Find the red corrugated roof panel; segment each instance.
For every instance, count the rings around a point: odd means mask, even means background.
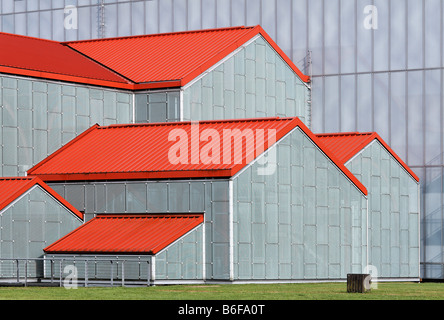
[[[279,48],[260,26],[246,27],[238,27],[202,30],[157,34],[125,37],[82,41],[66,42],[68,46],[105,65],[113,70],[139,84],[145,84],[146,88],[153,86],[182,86],[222,59],[256,35],[261,34],[276,50],[293,69],[303,81],[309,81],[308,77],[301,72]]]
[[[0,178],[0,210],[2,210],[27,191],[32,187],[37,184],[45,190],[52,196],[56,199],[81,219],[83,219],[83,214],[76,209],[69,203],[59,195],[38,177],[6,177],[4,178]]]
[[[371,142],[376,139],[382,144],[385,148],[409,173],[417,182],[419,179],[415,173],[410,169],[388,145],[376,132],[366,132],[362,133],[358,132],[347,132],[345,133],[334,133],[318,134],[316,135],[326,148],[336,155],[337,158],[344,164],[348,161],[355,155],[361,151]]]
[[[0,32],[0,68],[0,72],[5,73],[9,73],[44,78],[109,86],[126,84],[130,83],[126,79],[96,62],[75,51],[59,42]]]
[[[268,130],[275,132],[278,139],[295,127],[300,121],[296,118],[260,118],[256,119],[249,119],[191,122],[179,122],[99,126],[95,125],[28,171],[28,175],[37,175],[47,181],[53,180],[108,179],[167,178],[196,177],[230,177],[257,156],[261,148],[265,150],[267,146]],[[254,133],[261,129],[264,133],[263,144],[255,143],[253,134],[252,144],[254,149],[248,155],[246,146],[237,151],[235,143],[231,141],[224,146],[223,139],[224,134],[237,131],[242,132],[246,129]],[[217,149],[219,156],[213,161],[207,161],[199,156],[207,143],[198,141],[199,136],[193,136],[196,132],[200,135],[213,132],[220,142]],[[176,139],[176,134],[184,134],[182,140],[185,144],[186,160],[181,163],[175,163],[177,153],[171,154],[171,150],[180,144]],[[231,159],[224,158],[224,150],[231,152]],[[235,161],[234,155],[241,155],[240,161]],[[193,157],[196,151],[199,157],[196,161]]]
[[[350,158],[360,151],[371,141],[375,138],[373,133],[365,133],[352,132],[348,133],[336,133],[316,134],[316,135],[328,149],[332,151],[342,163],[346,163]]]
[[[318,143],[318,138],[297,118],[277,118],[266,118],[204,121],[200,122],[178,122],[102,126],[95,125],[29,170],[27,175],[37,175],[45,181],[96,180],[164,179],[204,177],[231,177],[269,148],[268,133],[270,133],[270,145],[297,127],[301,128],[310,139],[322,149],[322,144]],[[332,153],[325,152],[362,192],[366,194],[366,189]],[[241,146],[235,143],[241,141],[241,134],[250,134],[250,139]],[[237,138],[224,143],[224,137],[231,133],[237,133]],[[184,147],[179,153],[179,145]],[[272,134],[276,134],[274,140]],[[185,155],[184,159],[179,157]]]
[[[85,254],[89,253],[102,254],[110,253],[115,254],[155,254],[169,245],[199,225],[204,221],[203,214],[155,214],[133,215],[104,215],[99,215],[44,249],[45,253],[70,253]]]

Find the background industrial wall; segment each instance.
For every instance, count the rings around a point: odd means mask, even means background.
[[[261,25],[298,67],[307,73],[312,73],[312,126],[313,132],[360,131],[376,131],[413,170],[421,178],[421,276],[425,278],[444,278],[443,189],[443,134],[444,36],[444,3],[440,0],[147,0],[143,1],[89,0],[2,0],[0,8],[0,31],[58,40],[72,40],[243,25]],[[78,28],[64,28],[65,5],[77,5]],[[377,22],[368,20],[369,12],[363,10],[369,5],[373,5],[373,12],[377,11]]]

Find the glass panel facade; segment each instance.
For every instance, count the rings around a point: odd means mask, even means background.
[[[179,97],[180,95],[178,91],[171,91],[169,92],[161,92],[139,93],[135,94],[135,123],[157,122],[180,121],[180,101]]]
[[[183,119],[195,121],[201,120],[243,118],[278,116],[297,116],[309,126],[309,116],[307,99],[309,100],[308,89],[284,61],[277,54],[274,50],[263,38],[259,37],[215,68],[204,73],[202,77],[183,88]]]
[[[68,183],[50,183],[51,187],[55,189],[61,196],[67,197],[78,210],[84,211],[88,219],[99,213],[106,214],[139,213],[205,213],[205,222],[203,227],[189,238],[184,239],[169,251],[162,253],[159,257],[159,273],[163,279],[176,278],[186,274],[192,279],[202,277],[202,266],[198,264],[191,269],[188,263],[182,266],[179,262],[188,261],[193,257],[200,261],[202,252],[202,229],[205,228],[206,253],[205,270],[207,279],[228,279],[229,275],[229,202],[228,181],[166,181],[162,182],[146,181]],[[191,256],[187,257],[186,250],[191,250]]]
[[[191,232],[163,250],[155,256],[155,276],[156,280],[183,279],[187,280],[196,279],[202,279],[203,275],[203,234],[202,236],[203,226],[199,226]]]
[[[387,151],[378,141],[373,141],[370,146],[365,149],[346,164],[353,174],[360,177],[360,181],[366,185],[371,186],[368,191],[369,205],[369,264],[376,268],[378,277],[393,278],[401,277],[410,278],[419,278],[419,238],[418,234],[419,222],[418,191],[418,184]],[[440,207],[440,189],[436,193],[438,200],[429,211],[438,211]],[[432,202],[431,198],[428,203]]]
[[[132,118],[132,99],[128,99],[131,94],[121,92],[117,93],[113,91],[71,85],[67,85],[39,80],[18,79],[2,75],[0,83],[0,102],[1,106],[0,121],[2,125],[2,144],[1,151],[3,155],[2,168],[2,175],[11,176],[24,175],[27,170],[82,132],[96,123],[103,125],[115,123],[129,123]]]
[[[257,161],[233,179],[233,210],[234,236],[233,243],[237,244],[234,254],[234,279],[332,279],[345,278],[348,272],[361,272],[366,265],[367,207],[367,199],[313,143],[298,127],[289,135],[279,142],[274,150],[277,158],[276,170],[271,175],[261,175],[262,164]]]
[[[0,223],[1,229],[0,236],[1,240],[0,255],[3,258],[41,258],[44,254],[43,249],[81,225],[83,223],[78,218],[38,186],[36,186],[27,191],[21,198],[2,211],[0,215]],[[1,272],[3,276],[7,277],[9,272],[14,273],[16,269],[2,268]],[[30,268],[29,272],[35,272],[35,268]],[[36,276],[36,274],[30,274],[27,276]]]

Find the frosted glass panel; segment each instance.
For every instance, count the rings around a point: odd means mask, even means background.
[[[183,103],[184,115],[190,113],[192,120],[196,120],[244,118],[274,116],[298,116],[309,125],[308,121],[306,103],[306,88],[295,74],[267,43],[262,38],[258,39],[241,50],[212,71],[204,73],[202,78],[189,86],[185,86]],[[296,85],[302,90],[295,90]],[[212,107],[212,112],[206,109]],[[203,110],[200,109],[203,102]]]
[[[6,128],[6,135],[13,137],[6,143],[7,159],[5,170],[2,170],[2,175],[21,175],[39,161],[71,140],[77,135],[96,123],[103,125],[117,123],[128,123],[132,117],[132,110],[130,106],[130,94],[120,92],[117,99],[122,102],[116,102],[116,93],[111,91],[71,85],[63,85],[42,80],[15,79],[4,76],[1,81],[0,99],[3,107],[0,117],[1,124]],[[28,149],[21,149],[11,153],[9,144],[15,144],[15,148],[23,147]],[[28,152],[32,152],[31,157]]]
[[[341,269],[341,265],[353,263],[353,268],[361,271],[366,261],[366,223],[367,201],[360,192],[300,130],[296,130],[277,144],[278,161],[276,174],[259,177],[252,173],[256,171],[257,163],[240,174],[234,181],[234,243],[249,244],[253,266],[250,277],[254,279],[260,275],[275,279],[307,279],[344,278],[348,269]],[[245,280],[247,270],[244,263],[247,259],[234,249],[235,275],[237,270]]]

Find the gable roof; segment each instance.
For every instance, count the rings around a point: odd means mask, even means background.
[[[159,88],[179,87],[184,85],[240,47],[257,35],[261,34],[264,38],[304,82],[309,82],[309,77],[303,74],[260,26],[248,27],[236,27],[188,31],[123,37],[65,42],[61,42],[0,32],[0,47],[8,49],[0,51],[0,73],[19,75],[132,90]]]
[[[85,83],[95,85],[116,86],[127,85],[129,82],[124,78],[107,68],[64,45],[58,42],[54,41],[19,35],[0,32],[0,67],[0,72],[10,74],[20,75],[64,81]]]
[[[344,133],[335,133],[315,134],[325,146],[327,148],[336,155],[339,160],[344,164],[348,162],[351,158],[361,151],[374,140],[379,141],[383,146],[397,161],[416,181],[420,181],[418,177],[387,144],[376,132],[366,132],[362,133],[358,132],[348,132]]]
[[[303,81],[306,82],[310,79],[300,71],[260,26],[248,27],[236,27],[177,32],[91,40],[65,42],[66,45],[97,61],[134,82],[139,89],[183,86],[258,34],[262,35]]]
[[[179,122],[130,124],[103,126],[95,125],[61,148],[28,171],[28,175],[37,175],[46,181],[67,180],[145,179],[212,177],[231,177],[247,164],[247,159],[253,159],[263,150],[268,148],[266,130],[276,130],[276,141],[290,131],[299,119],[293,118],[259,118],[257,119],[215,120],[196,122]],[[240,154],[240,161],[233,160],[235,143],[227,144],[227,149],[231,154],[231,159],[223,159],[223,133],[236,132],[242,133],[245,128],[254,131],[260,129],[264,130],[264,140],[262,144],[256,143],[252,139],[253,147],[248,154],[246,148],[242,148]],[[204,161],[192,159],[193,150],[197,150],[198,154],[207,143],[201,142],[197,145],[193,135],[197,131],[199,135],[205,132],[209,133],[214,132],[220,140],[218,161]],[[185,160],[180,163],[175,163],[176,153],[169,153],[176,146],[180,146],[180,141],[184,142],[184,147],[187,154]],[[182,140],[175,140],[179,134],[183,134]]]
[[[0,32],[0,47],[9,49],[0,51],[0,72],[4,73],[56,80],[132,90],[179,87],[184,85],[259,34],[266,40],[304,82],[310,82],[309,76],[303,74],[260,26],[248,27],[237,27],[176,32],[146,35],[65,42],[60,42],[13,34]]]
[[[203,121],[199,122],[174,122],[101,126],[95,125],[43,160],[28,171],[28,175],[38,176],[45,181],[90,180],[171,179],[182,178],[230,178],[238,172],[289,132],[298,127],[330,158],[363,193],[367,193],[366,189],[332,152],[325,150],[314,134],[296,117],[282,118],[265,118]],[[214,159],[209,159],[202,157],[208,154],[213,142]],[[242,135],[250,135],[251,139],[241,145],[235,144],[242,141]],[[211,136],[211,140],[202,140],[205,135]],[[224,136],[230,138],[224,142]],[[234,134],[233,142],[230,134]],[[182,146],[182,153],[178,152]]]
[[[144,254],[155,254],[163,249],[199,225],[203,223],[203,214],[155,214],[133,215],[126,215],[104,214],[95,217],[44,249],[45,253],[75,253],[79,254],[83,253]]]
[[[58,194],[38,177],[7,177],[5,178],[0,178],[0,210],[2,210],[23,194],[29,190],[36,185],[38,185],[46,191],[74,214],[81,219],[83,219],[83,214],[80,212],[68,202]]]

